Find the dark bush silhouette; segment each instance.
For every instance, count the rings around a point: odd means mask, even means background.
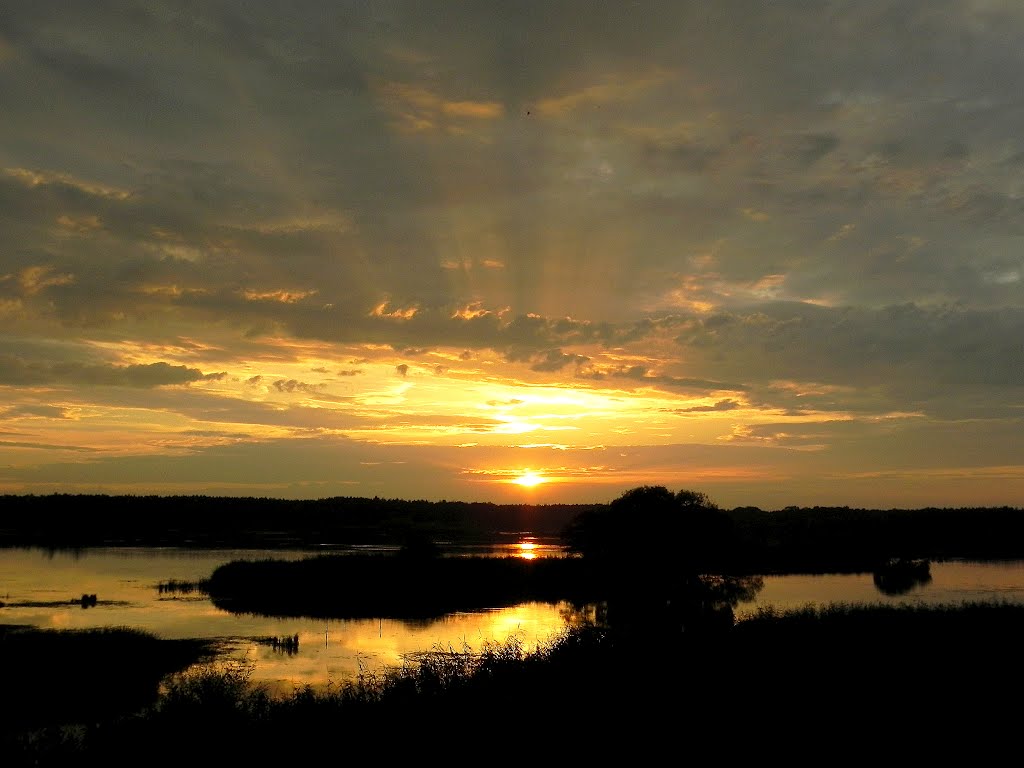
[[[722,570],[730,558],[733,541],[733,524],[731,518],[719,509],[706,494],[688,489],[673,493],[663,486],[641,486],[624,493],[608,505],[583,512],[565,530],[564,537],[570,550],[618,570],[651,575],[671,576],[683,572],[697,573]]]
[[[605,507],[582,512],[563,533],[567,546],[593,564],[605,583],[608,596],[606,621],[623,629],[642,622],[646,633],[651,631],[651,622],[660,622],[667,633],[732,626],[733,610],[741,595],[756,591],[758,579],[733,580],[724,573],[731,559],[734,540],[732,520],[704,493],[685,489],[675,493],[662,486],[642,486],[626,492]]]
[[[892,596],[906,594],[916,587],[926,585],[931,582],[930,564],[929,560],[911,560],[900,558],[894,558],[879,566],[873,573],[873,582],[877,589],[884,594]]]

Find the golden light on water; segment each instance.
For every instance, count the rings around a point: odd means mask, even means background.
[[[519,558],[529,560],[536,559],[537,555],[536,551],[537,547],[536,543],[528,541],[517,542],[517,555]]]

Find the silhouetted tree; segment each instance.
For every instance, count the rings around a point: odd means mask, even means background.
[[[688,489],[673,493],[664,486],[640,486],[624,493],[606,506],[585,511],[571,522],[564,534],[569,550],[618,570],[640,571],[649,576],[654,572],[675,573],[682,571],[721,571],[728,562],[733,541],[732,520],[704,493]]]
[[[626,625],[642,620],[649,628],[651,621],[665,621],[666,627],[683,628],[703,627],[718,621],[731,625],[733,607],[740,596],[758,588],[752,579],[748,585],[726,575],[734,543],[732,521],[705,493],[685,489],[674,493],[663,486],[643,486],[627,491],[606,506],[581,513],[563,533],[569,549],[595,565],[596,571],[604,581],[609,596],[608,622]]]

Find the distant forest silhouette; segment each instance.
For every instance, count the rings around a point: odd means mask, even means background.
[[[706,551],[706,530],[697,536],[669,528],[672,518],[657,511],[658,500],[674,494],[660,486],[644,486],[627,492],[607,504],[506,505],[482,502],[436,501],[354,497],[295,500],[253,497],[92,495],[8,495],[0,497],[0,546],[75,548],[102,546],[152,546],[327,549],[359,545],[403,545],[424,540],[455,545],[499,543],[522,532],[568,543],[582,520],[602,520],[614,504],[632,503],[626,525],[610,540],[645,549],[653,541],[700,541]],[[693,496],[697,507],[712,509],[730,537],[702,564],[706,570],[735,573],[870,571],[891,559],[992,559],[1024,557],[1024,509],[1009,507],[975,507],[878,510],[846,507],[791,507],[767,511],[753,506],[721,510],[703,492],[679,491]]]
[[[582,512],[597,505],[504,505],[482,502],[436,501],[357,497],[334,497],[311,500],[297,500],[260,497],[53,494],[49,495],[9,495],[0,497],[0,546],[159,546],[271,548],[341,546],[357,544],[401,544],[411,537],[426,534],[438,540],[465,544],[493,542],[511,534],[527,531],[537,536],[558,536],[566,524]]]

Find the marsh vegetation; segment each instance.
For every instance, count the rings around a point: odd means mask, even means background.
[[[680,636],[644,635],[590,625],[572,628],[546,646],[527,653],[513,641],[474,653],[448,648],[425,654],[414,663],[381,675],[368,675],[328,691],[300,690],[281,698],[248,681],[246,670],[202,667],[167,677],[163,692],[143,706],[69,718],[75,728],[37,728],[17,746],[36,765],[83,759],[111,764],[179,764],[200,754],[205,761],[238,760],[266,764],[340,753],[348,760],[425,760],[464,751],[500,749],[511,740],[546,745],[552,755],[596,758],[610,750],[628,749],[636,759],[659,754],[686,738],[713,744],[743,733],[729,753],[752,755],[795,732],[800,749],[825,747],[827,740],[899,725],[888,741],[889,748],[906,743],[906,735],[924,728],[951,728],[944,741],[924,741],[915,748],[918,755],[961,743],[962,735],[982,726],[992,730],[982,748],[995,748],[1002,740],[999,728],[1011,721],[1013,709],[1004,707],[1001,694],[1022,683],[1017,650],[1024,639],[1024,607],[981,604],[911,609],[835,606],[776,614],[769,611],[730,627]],[[60,699],[74,679],[41,690]]]

